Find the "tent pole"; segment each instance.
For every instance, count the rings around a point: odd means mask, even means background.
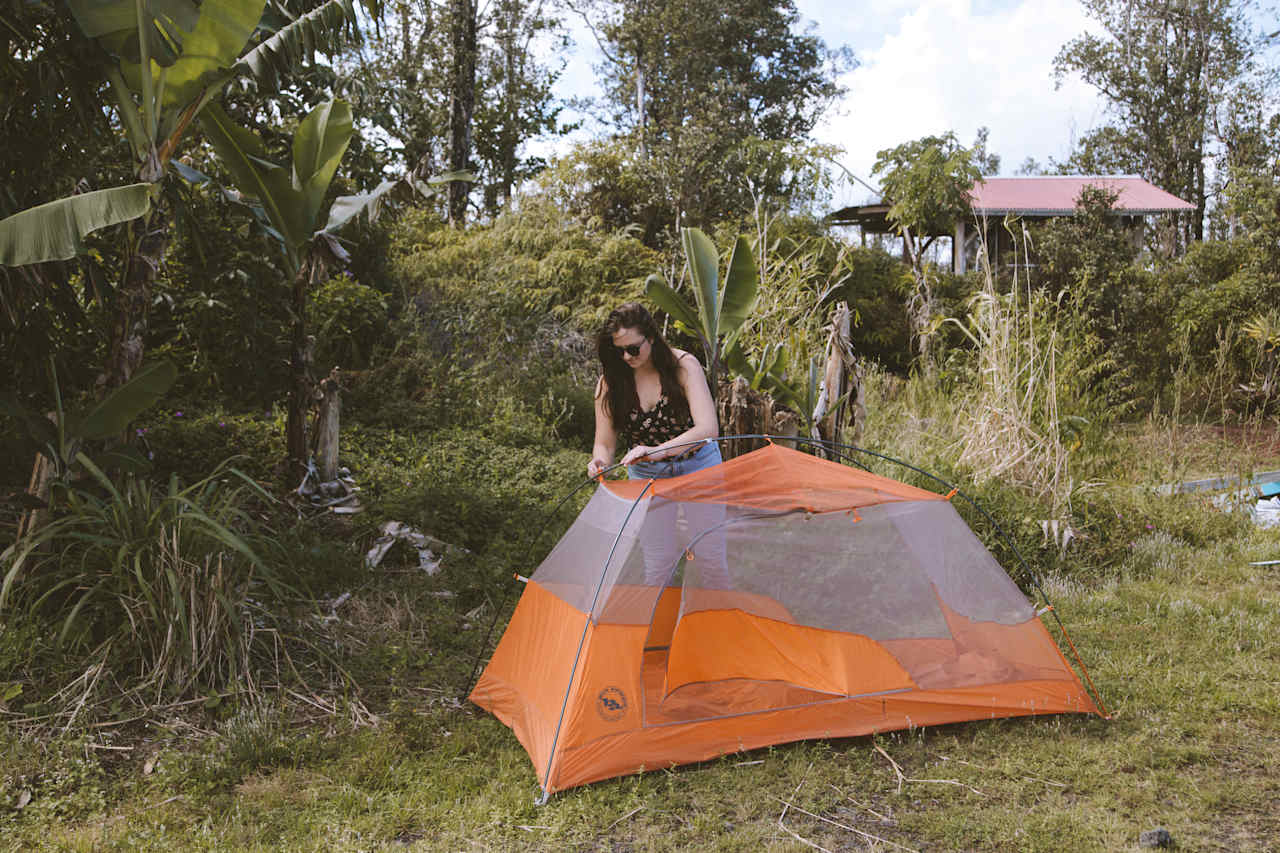
[[[489,647],[493,631],[502,614],[506,609],[511,596],[512,587],[508,586],[499,607],[495,608],[494,615],[476,654],[465,688],[462,692],[462,696],[468,696],[475,685],[480,664],[485,652]],[[536,528],[537,532],[531,540],[529,544],[534,545],[545,531],[558,511],[562,508],[569,499],[592,481],[588,480],[580,484],[568,493],[547,513],[541,526]]]
[[[572,692],[580,658],[592,620],[594,611],[610,562],[636,508],[653,486],[654,480],[650,479],[629,510],[620,527],[602,569],[592,602],[587,612],[582,633],[575,656],[570,676],[549,754],[543,789],[544,793],[543,797],[544,801],[548,797],[551,783],[551,773],[558,741],[570,696]]]

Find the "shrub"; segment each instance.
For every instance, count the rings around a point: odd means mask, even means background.
[[[338,365],[344,368],[357,368],[367,366],[375,346],[385,343],[388,329],[387,316],[388,303],[386,297],[378,291],[357,282],[345,275],[339,275],[316,288],[309,295],[309,324],[317,341],[315,364],[322,374],[331,366]]]
[[[1163,306],[1163,320],[1142,341],[1153,357],[1139,363],[1157,392],[1171,382],[1177,387],[1161,396],[1166,407],[1175,402],[1184,411],[1198,409],[1207,415],[1243,415],[1249,411],[1269,414],[1275,406],[1275,391],[1267,378],[1271,366],[1267,350],[1245,332],[1247,324],[1257,316],[1260,307],[1276,304],[1280,297],[1280,278],[1256,266],[1251,248],[1241,241],[1195,243],[1183,258],[1159,271],[1155,277],[1153,302]]]
[[[287,592],[267,558],[272,541],[245,508],[251,499],[268,499],[254,482],[232,469],[222,469],[184,489],[173,476],[165,489],[132,477],[117,486],[90,463],[84,463],[92,482],[58,488],[56,517],[3,554],[0,610],[17,607],[32,618],[52,620],[60,646],[82,653],[91,667],[114,663],[116,680],[159,697],[185,696],[200,688],[254,683],[249,660],[259,625],[267,616],[263,603]],[[86,683],[85,696],[94,689]]]
[[[643,278],[659,267],[658,255],[624,232],[602,233],[565,221],[546,199],[532,196],[491,225],[462,232],[440,226],[428,217],[408,216],[397,233],[392,264],[399,292],[390,350],[384,361],[349,378],[350,393],[344,403],[344,422],[425,431],[462,427],[482,427],[497,432],[506,444],[545,444],[562,439],[589,446],[593,430],[591,391],[597,371],[591,337],[612,307],[643,292]]]
[[[225,460],[234,459],[236,466],[250,476],[259,479],[267,479],[284,455],[282,415],[273,410],[248,413],[232,413],[200,403],[190,405],[170,402],[161,410],[152,410],[135,428],[150,454],[155,476],[162,480],[174,474],[183,482],[193,482],[203,478]]]
[[[279,398],[287,387],[290,332],[289,295],[278,244],[259,230],[233,224],[244,220],[233,212],[234,205],[219,192],[207,187],[192,193],[183,213],[167,263],[167,274],[157,283],[156,308],[152,311],[148,348],[150,356],[167,355],[183,368],[176,393],[184,399],[234,398],[249,406],[265,405]]]

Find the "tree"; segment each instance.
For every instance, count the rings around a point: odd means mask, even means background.
[[[474,115],[474,157],[483,185],[483,207],[491,215],[495,215],[510,199],[515,186],[541,169],[544,164],[541,159],[521,159],[519,150],[527,140],[545,134],[563,132],[558,122],[560,108],[553,105],[552,86],[559,74],[538,63],[534,42],[543,38],[562,48],[567,44],[557,22],[545,14],[542,0],[497,0],[492,11],[493,38],[480,46],[478,88],[482,96]]]
[[[132,185],[104,189],[47,203],[0,220],[0,265],[16,266],[68,259],[84,252],[84,236],[107,226],[127,223],[125,260],[111,324],[108,360],[104,374],[107,387],[119,386],[131,376],[143,358],[151,291],[169,242],[171,218],[162,184],[191,124],[218,91],[237,76],[268,80],[318,47],[332,49],[336,39],[354,29],[354,11],[349,0],[329,0],[277,28],[263,25],[266,0],[207,0],[198,6],[188,0],[68,0],[68,5],[110,89],[116,116],[130,143],[136,181]],[[270,10],[273,19],[285,10],[275,5]]]
[[[476,102],[477,22],[478,11],[475,0],[449,0],[449,18],[451,50],[449,80],[449,124],[448,167],[455,172],[468,169],[472,153],[472,123]],[[468,189],[466,183],[456,182],[450,186],[448,200],[449,221],[460,228],[465,218]]]
[[[695,224],[708,224],[751,206],[751,191],[742,176],[757,177],[759,194],[781,198],[787,174],[797,165],[781,155],[782,144],[804,143],[827,106],[842,92],[836,76],[853,62],[847,49],[832,51],[812,32],[796,32],[800,17],[792,0],[751,0],[728,7],[722,0],[597,0],[575,7],[591,25],[607,59],[602,69],[608,91],[607,117],[632,146],[658,218],[657,228],[670,228],[679,218]]]
[[[330,186],[354,133],[351,107],[342,100],[331,100],[313,108],[299,125],[292,142],[292,162],[287,168],[270,161],[265,145],[251,132],[235,123],[218,105],[210,105],[200,117],[204,133],[238,188],[253,200],[250,209],[280,242],[290,280],[292,319],[291,374],[286,431],[287,453],[300,474],[308,459],[305,414],[312,397],[312,349],[307,338],[307,291],[327,278],[330,268],[348,259],[335,234],[363,214],[376,218],[383,203],[398,194],[434,195],[434,190],[410,177],[400,180],[386,180],[371,192],[339,197],[329,207],[327,219],[323,217]],[[472,180],[468,173],[453,173],[434,180],[436,184]]]
[[[51,5],[23,0],[0,0],[0,126],[0,220],[47,200],[99,187],[127,183],[131,178],[128,145],[102,108],[104,84],[83,36],[72,18]],[[80,388],[92,381],[94,335],[93,306],[104,308],[110,303],[110,270],[118,264],[120,254],[112,244],[96,240],[94,255],[18,268],[0,267],[0,351],[10,387],[43,391],[47,360],[53,357],[67,386]]]
[[[974,143],[970,148],[974,165],[983,176],[992,176],[1000,174],[1001,157],[993,152],[989,152],[987,148],[989,133],[989,127],[982,126],[977,131]]]
[[[371,128],[353,140],[352,153],[368,162],[352,162],[353,175],[365,180],[379,171],[409,172],[420,179],[448,170],[451,163],[477,174],[484,193],[480,202],[485,212],[495,216],[520,182],[543,167],[542,159],[521,156],[522,147],[532,138],[561,131],[552,90],[559,60],[543,60],[565,44],[558,21],[548,13],[545,0],[497,0],[489,4],[393,0],[379,22],[385,38],[365,42],[341,64],[347,71],[332,90],[351,102],[361,128]],[[450,209],[454,223],[463,223],[473,204],[468,182],[451,188]]]
[[[878,152],[872,174],[879,175],[884,198],[891,203],[888,216],[903,239],[904,250],[911,267],[914,291],[908,302],[908,314],[912,337],[920,364],[927,374],[933,372],[929,343],[934,329],[935,297],[931,272],[926,265],[924,254],[937,235],[954,233],[956,223],[970,208],[969,193],[981,176],[973,151],[961,146],[952,132],[939,136],[929,136]],[[985,142],[985,136],[980,133],[979,142]]]
[[[1196,205],[1196,211],[1181,222],[1180,244],[1202,238],[1206,208],[1206,158],[1213,155],[1219,114],[1256,75],[1257,38],[1251,34],[1247,0],[1082,0],[1086,13],[1104,28],[1106,35],[1084,34],[1066,44],[1054,60],[1058,78],[1077,73],[1106,97],[1113,123],[1086,136],[1068,164],[1086,171],[1122,171],[1136,173]]]
[[[1211,234],[1220,238],[1245,237],[1256,246],[1272,271],[1280,253],[1277,249],[1275,224],[1277,179],[1280,175],[1280,113],[1275,112],[1275,104],[1259,86],[1247,86],[1222,111],[1218,131],[1222,146],[1215,164],[1212,192],[1218,202],[1210,217]]]
[[[1101,339],[1111,345],[1132,324],[1123,316],[1127,292],[1134,286],[1132,264],[1138,252],[1135,236],[1114,210],[1119,193],[1105,188],[1085,186],[1076,202],[1075,216],[1053,218],[1036,229],[1033,243],[1040,274],[1037,282],[1059,303],[1068,300],[1090,318]]]

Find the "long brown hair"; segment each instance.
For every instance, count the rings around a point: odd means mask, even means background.
[[[672,406],[677,416],[687,415],[689,408],[687,398],[679,380],[679,368],[675,354],[662,336],[650,312],[638,303],[629,301],[612,311],[597,336],[597,349],[604,376],[604,408],[619,433],[625,428],[629,415],[640,407],[633,369],[623,360],[621,350],[613,344],[613,334],[624,328],[630,328],[638,331],[651,343],[650,358],[659,375],[662,391]]]

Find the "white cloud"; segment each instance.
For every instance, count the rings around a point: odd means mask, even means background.
[[[1064,43],[1090,27],[1076,0],[1024,0],[977,11],[973,0],[926,0],[915,5],[875,47],[857,51],[861,65],[842,79],[849,92],[816,130],[819,140],[845,148],[844,165],[867,180],[877,151],[925,135],[954,130],[963,144],[971,143],[979,127],[990,127],[988,149],[1002,156],[1002,172],[1010,174],[1030,155],[1043,162],[1050,156],[1065,157],[1073,139],[1097,124],[1102,117],[1102,104],[1090,87],[1069,78],[1055,91],[1051,61]],[[805,14],[823,17],[830,6],[811,3]],[[860,189],[843,193],[850,200],[864,200],[868,193]]]

